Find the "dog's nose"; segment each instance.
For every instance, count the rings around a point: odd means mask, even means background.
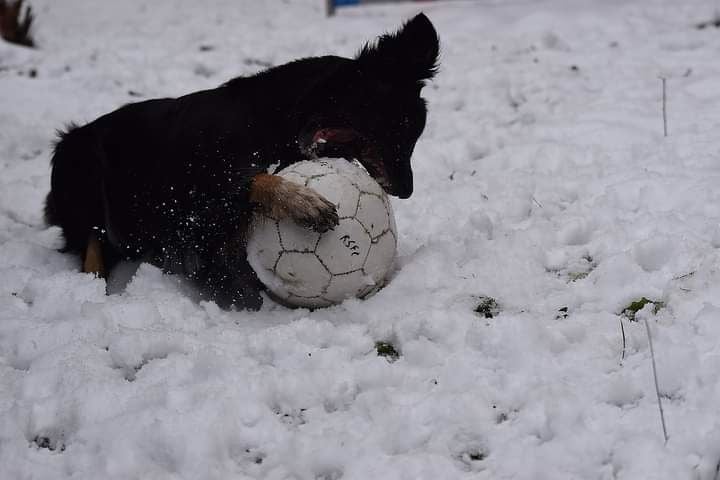
[[[399,198],[401,199],[405,199],[409,198],[412,194],[413,189],[411,184],[409,187],[404,188],[400,190],[396,190],[396,191],[395,195]]]
[[[413,183],[412,176],[408,179],[404,179],[392,185],[392,190],[389,194],[396,196],[401,199],[407,199],[412,195],[413,191]]]
[[[413,194],[413,174],[411,169],[409,160],[405,161],[406,162],[401,163],[389,172],[389,178],[392,189],[391,195],[396,196],[401,199],[407,199]]]

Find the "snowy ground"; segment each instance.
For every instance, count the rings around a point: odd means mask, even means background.
[[[717,479],[720,454],[720,249],[720,29],[695,30],[693,23],[711,18],[714,2],[469,1],[346,9],[328,21],[321,0],[285,1],[33,0],[38,16],[36,52],[0,44],[0,479],[373,479]],[[394,202],[399,232],[399,267],[390,285],[373,298],[315,312],[285,309],[268,301],[260,313],[231,313],[191,301],[173,279],[142,265],[124,293],[104,296],[105,282],[80,273],[74,260],[55,251],[61,244],[57,230],[43,228],[40,209],[49,184],[49,158],[54,129],[70,121],[86,121],[125,102],[212,87],[229,78],[301,56],[325,53],[353,54],[364,40],[393,27],[423,7],[443,39],[442,72],[426,93],[430,107],[429,125],[415,153],[416,192],[410,200]],[[644,318],[651,326],[669,440],[663,441]],[[642,296],[665,304],[656,314],[647,306],[632,323],[618,313]],[[483,295],[496,299],[501,312],[488,319],[473,311]],[[667,78],[669,137],[663,138],[660,75]],[[376,354],[375,341],[391,342],[401,354],[394,363]]]

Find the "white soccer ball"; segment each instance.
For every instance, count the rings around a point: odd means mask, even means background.
[[[395,259],[397,242],[396,225],[390,202],[380,186],[363,168],[344,159],[321,159],[296,163],[277,173],[283,178],[310,187],[336,205],[340,223],[333,229],[321,234],[288,219],[280,220],[258,215],[248,241],[247,250],[249,261],[259,278],[276,298],[289,305],[315,308],[331,305],[352,297],[364,298],[374,293],[382,287]]]

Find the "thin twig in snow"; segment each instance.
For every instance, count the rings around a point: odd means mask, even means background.
[[[666,77],[660,77],[662,84],[662,106],[663,122],[663,126],[664,136],[667,137],[668,135],[667,121],[666,98]]]
[[[672,278],[672,280],[679,280],[693,276],[696,272],[695,271],[691,271],[689,272]]]
[[[621,365],[623,361],[624,361],[626,349],[626,340],[623,322],[622,321],[622,316],[619,316],[620,325],[621,329],[622,340],[622,344]]]
[[[661,422],[665,443],[667,443],[668,439],[664,415],[657,377],[657,372],[655,359],[653,346],[649,324],[645,316],[644,320],[646,328],[651,356],[654,381],[656,393],[660,415]]]

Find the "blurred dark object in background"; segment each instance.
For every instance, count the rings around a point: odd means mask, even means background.
[[[0,0],[0,36],[5,40],[12,43],[29,47],[35,47],[34,41],[30,33],[30,29],[34,18],[31,7],[26,6],[23,17],[22,12],[23,0]]]
[[[330,16],[334,15],[338,7],[360,5],[364,4],[377,3],[405,2],[408,1],[434,1],[432,0],[326,0],[326,15]]]
[[[696,28],[701,30],[710,27],[720,28],[720,13],[716,13],[712,20],[707,21],[696,24]]]

